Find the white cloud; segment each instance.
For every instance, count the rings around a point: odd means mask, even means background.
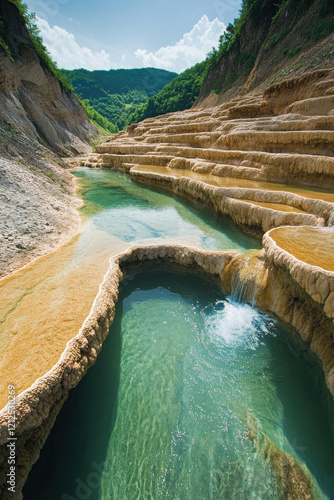
[[[192,29],[189,33],[185,33],[181,40],[172,46],[161,47],[157,52],[149,52],[145,49],[137,49],[135,53],[136,56],[144,67],[155,67],[173,71],[180,72],[205,59],[207,53],[211,51],[212,47],[217,47],[220,35],[225,31],[225,25],[217,17],[211,22],[205,14]]]
[[[196,25],[174,45],[162,47],[154,53],[144,49],[138,49],[133,53],[117,54],[116,59],[112,61],[109,53],[104,50],[95,53],[89,48],[78,44],[73,34],[58,26],[51,27],[45,19],[37,17],[37,23],[42,35],[44,43],[53,58],[61,68],[70,69],[84,68],[89,70],[102,69],[106,70],[118,67],[155,67],[180,72],[203,60],[212,47],[217,47],[220,35],[225,31],[225,25],[217,18],[210,22],[207,16],[203,15]]]
[[[56,61],[59,67],[67,69],[71,69],[84,68],[89,70],[100,69],[109,70],[112,66],[110,56],[104,49],[99,52],[94,52],[90,49],[86,47],[82,47],[76,42],[73,34],[56,25],[52,29],[47,21],[41,18],[37,17],[37,23],[39,28],[45,45],[50,53],[52,58]]]

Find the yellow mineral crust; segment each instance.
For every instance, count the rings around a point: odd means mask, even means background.
[[[152,265],[167,264],[207,273],[220,281],[223,289],[275,315],[294,327],[322,362],[328,388],[334,396],[334,268],[333,245],[334,203],[334,101],[331,92],[334,70],[329,69],[290,79],[271,86],[262,94],[249,94],[212,108],[188,110],[148,119],[127,129],[96,148],[96,153],[81,162],[88,166],[115,169],[129,173],[134,180],[163,187],[231,217],[234,222],[246,230],[263,237],[263,251],[252,253],[203,251],[179,245],[157,245],[124,249],[104,241],[93,261],[87,259],[80,269],[75,264],[64,271],[69,290],[59,290],[59,284],[52,281],[52,270],[63,263],[61,252],[47,257],[29,268],[32,287],[40,289],[40,300],[50,296],[57,320],[53,323],[46,315],[36,316],[23,282],[9,277],[0,282],[2,294],[11,297],[15,307],[9,310],[5,302],[0,303],[1,325],[9,324],[13,333],[0,346],[2,352],[8,352],[1,365],[2,394],[6,385],[15,379],[19,390],[16,411],[17,452],[21,462],[18,492],[22,486],[30,466],[36,458],[57,413],[71,388],[75,387],[96,359],[114,317],[120,279],[127,266],[140,270],[146,262]],[[0,411],[0,476],[5,469],[1,465],[6,460],[8,410],[7,406]],[[18,373],[19,361],[29,350],[24,375]],[[285,467],[280,454],[273,454],[272,459]],[[74,252],[70,244],[61,251]],[[74,313],[64,315],[65,306]],[[115,247],[122,254],[113,254]],[[25,320],[18,319],[23,311]]]
[[[263,291],[262,297],[258,296],[258,303],[276,313],[283,319],[294,326],[304,340],[310,343],[310,347],[321,359],[330,391],[334,396],[334,275],[333,240],[334,230],[329,228],[313,231],[313,228],[304,228],[287,227],[274,229],[265,234],[263,238],[263,245],[266,251],[267,261],[274,266],[270,266],[271,274],[267,289]]]
[[[35,380],[49,371],[58,361],[68,342],[78,332],[89,313],[104,276],[109,266],[109,260],[113,252],[126,248],[125,244],[101,232],[97,231],[89,246],[90,252],[83,248],[78,237],[57,251],[35,261],[21,270],[5,278],[0,281],[0,404],[2,408],[7,402],[7,384],[15,384],[17,395],[31,386]],[[94,248],[90,247],[94,240]],[[44,307],[47,300],[48,307]]]
[[[287,227],[283,228],[277,228],[269,233],[270,237],[274,240],[277,245],[297,259],[313,266],[319,267],[326,271],[334,272],[334,228],[326,228],[294,227]]]

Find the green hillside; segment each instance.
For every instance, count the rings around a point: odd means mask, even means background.
[[[129,124],[140,121],[146,118],[152,117],[171,112],[184,110],[190,108],[199,95],[205,77],[207,72],[208,61],[206,60],[186,70],[169,83],[157,94],[149,98],[147,102],[138,107],[129,117]]]
[[[106,71],[102,70],[89,71],[84,69],[72,70],[63,70],[64,74],[73,86],[76,93],[85,103],[93,108],[108,120],[116,125],[121,129],[127,125],[129,115],[132,114],[139,105],[146,102],[149,98],[157,93],[167,84],[178,75],[164,70],[152,68],[144,68],[142,69],[123,69]]]

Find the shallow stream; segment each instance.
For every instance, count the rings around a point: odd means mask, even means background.
[[[124,251],[131,245],[157,243],[179,243],[214,250],[246,250],[262,247],[260,242],[244,234],[227,219],[214,214],[209,210],[160,191],[136,184],[128,176],[115,172],[82,168],[76,172],[84,204],[82,211],[85,222],[79,235],[59,250],[37,260],[16,273],[0,281],[0,408],[7,402],[7,385],[15,383],[18,393],[31,386],[36,379],[50,370],[59,359],[68,341],[76,335],[88,315],[109,266],[109,258]]]
[[[231,500],[287,499],[293,480],[301,488],[311,483],[315,499],[334,499],[334,447],[329,422],[331,410],[320,366],[293,332],[249,305],[239,303],[224,294],[214,282],[198,276],[160,269],[130,276],[123,282],[115,320],[97,362],[70,395],[61,412],[24,489],[24,500],[93,500],[171,499],[190,500],[222,499]],[[200,207],[150,188],[136,185],[127,177],[114,172],[82,169],[75,175],[81,178],[81,190],[85,203],[83,210],[86,222],[65,266],[83,272],[102,255],[112,255],[136,243],[176,242],[209,249],[230,249],[247,250],[260,247],[258,242],[246,236],[227,220]],[[82,301],[90,285],[83,274],[75,300]],[[290,479],[284,477],[287,461],[292,465]],[[60,266],[60,274],[66,286],[67,271]],[[39,291],[40,279],[29,296]],[[75,311],[75,302],[69,311]]]

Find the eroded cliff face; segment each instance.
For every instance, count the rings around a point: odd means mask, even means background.
[[[239,96],[243,96],[250,91],[262,92],[271,83],[280,81],[289,76],[300,76],[313,70],[334,67],[334,54],[332,50],[334,37],[332,24],[333,8],[332,3],[325,0],[289,0],[276,2],[255,2],[249,13],[231,50],[221,58],[219,62],[210,69],[194,107],[208,107],[221,104]]]
[[[23,133],[33,140],[37,141],[63,156],[90,151],[87,142],[92,134],[97,132],[96,128],[89,122],[85,111],[75,96],[63,86],[39,58],[32,42],[24,21],[15,5],[7,0],[3,0],[0,5],[0,17],[4,27],[5,37],[12,59],[2,49],[0,53],[0,125],[10,126],[13,132],[19,132]]]
[[[80,218],[76,209],[80,203],[76,196],[74,180],[68,171],[67,165],[58,157],[90,152],[89,140],[92,135],[98,133],[97,129],[87,118],[86,113],[76,97],[62,85],[38,56],[23,19],[15,5],[7,0],[3,0],[0,4],[1,38],[7,43],[10,56],[0,47],[0,235],[1,241],[0,264],[0,278],[13,271],[37,257],[57,247],[75,234],[80,226]]]

